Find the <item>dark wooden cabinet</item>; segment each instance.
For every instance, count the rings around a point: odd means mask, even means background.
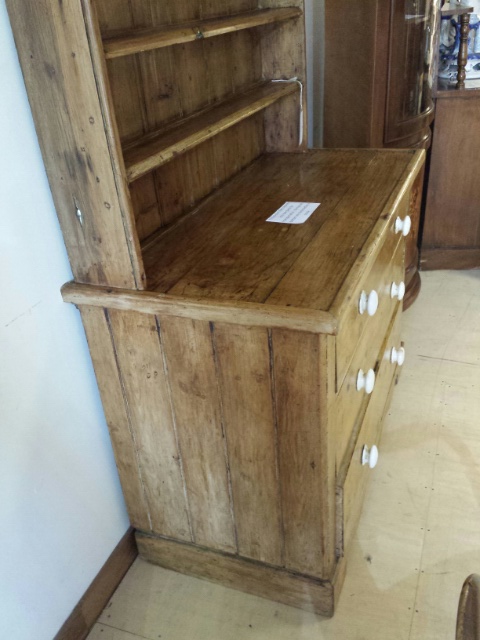
[[[348,0],[325,0],[325,87],[324,144],[327,148],[350,147],[429,148],[431,140],[431,123],[435,112],[432,93],[440,0],[365,0],[355,3]],[[423,183],[422,174],[413,189],[410,211],[414,229],[407,243],[405,308],[413,302],[420,289],[417,246]]]
[[[478,178],[480,171],[480,89],[467,89],[459,91],[452,89],[439,91],[436,97],[436,115],[431,157],[430,177],[428,186],[421,254],[422,269],[447,269],[480,268],[480,182]]]

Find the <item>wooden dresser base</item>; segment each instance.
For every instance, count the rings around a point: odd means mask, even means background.
[[[333,616],[337,601],[344,581],[346,565],[345,558],[339,560],[332,581],[326,581],[280,569],[268,565],[229,554],[221,553],[193,545],[136,532],[136,538],[140,556],[148,561],[168,569],[220,584],[224,586],[262,597],[328,617]]]

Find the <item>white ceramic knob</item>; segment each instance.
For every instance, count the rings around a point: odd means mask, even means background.
[[[374,388],[375,384],[375,373],[373,369],[369,369],[366,374],[361,368],[357,374],[357,378],[356,387],[358,392],[364,389],[366,394],[371,394]]]
[[[368,296],[365,291],[362,291],[359,301],[359,312],[362,316],[366,310],[369,316],[374,316],[378,309],[379,301],[378,295],[376,291],[372,290]]]
[[[368,465],[372,470],[377,465],[379,456],[378,448],[374,444],[370,449],[365,445],[362,450],[362,460],[361,458],[362,465]]]
[[[390,360],[393,365],[395,363],[399,365],[397,366],[401,366],[404,364],[405,358],[405,350],[402,346],[398,349],[397,350],[394,346],[391,350],[391,355]]]
[[[405,237],[410,233],[412,221],[411,223],[411,218],[408,214],[403,220],[399,217],[396,218],[395,225],[395,233],[401,233]]]
[[[403,300],[405,293],[405,284],[402,280],[398,285],[394,282],[392,283],[390,291],[391,298],[393,299],[397,298],[399,301]]]

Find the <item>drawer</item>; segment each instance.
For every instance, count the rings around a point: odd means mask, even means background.
[[[337,492],[337,553],[343,556],[343,550],[347,548],[357,526],[368,481],[374,470],[370,468],[368,464],[362,465],[362,455],[365,445],[370,449],[374,445],[378,447],[384,416],[388,408],[396,377],[397,364],[391,364],[391,347],[399,348],[401,342],[400,335],[402,310],[400,304],[388,335],[383,345],[378,369],[377,382],[363,420],[356,442],[354,451],[349,463],[339,470]]]
[[[341,388],[358,344],[364,333],[368,332],[372,340],[376,340],[379,350],[397,301],[391,298],[390,289],[393,282],[398,283],[404,281],[405,275],[405,243],[402,235],[395,233],[395,221],[397,217],[404,218],[408,213],[408,199],[404,199],[400,204],[388,227],[383,244],[371,268],[363,276],[352,291],[347,308],[340,319],[337,340],[337,353],[336,357],[337,377],[337,389]],[[372,291],[376,291],[378,295],[378,309],[373,316],[368,315],[367,311],[360,315],[359,302],[363,291],[368,295]]]
[[[404,243],[401,241],[386,271],[385,281],[390,283],[382,288],[378,287],[380,302],[378,310],[375,316],[369,318],[371,324],[366,327],[357,344],[352,358],[351,358],[333,407],[333,418],[337,424],[336,437],[336,461],[338,469],[343,459],[358,418],[362,415],[370,398],[363,390],[357,391],[357,377],[360,370],[367,371],[372,368],[378,375],[378,363],[380,351],[390,328],[391,320],[396,308],[403,305],[389,295],[391,282],[399,282],[402,276],[404,253]],[[337,354],[341,349],[340,336],[337,340]],[[379,382],[375,380],[375,388]]]

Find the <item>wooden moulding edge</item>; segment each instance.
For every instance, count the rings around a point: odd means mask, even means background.
[[[289,329],[314,333],[336,335],[337,329],[337,320],[327,311],[293,308],[238,301],[227,302],[175,297],[163,294],[74,283],[70,282],[63,286],[61,292],[64,301],[78,305],[95,306],[125,311],[133,311],[153,315],[163,315],[246,326],[258,326]]]
[[[256,561],[238,557],[185,543],[137,532],[136,537],[140,557],[164,568],[219,584],[227,587],[329,617],[333,616],[336,601],[342,585],[345,567],[343,559],[339,561],[335,572],[331,580],[325,580],[294,573],[282,568],[260,563]]]
[[[135,541],[134,529],[130,527],[121,539],[103,566],[56,635],[53,640],[82,640],[86,638],[113,594],[138,555],[138,552]]]

